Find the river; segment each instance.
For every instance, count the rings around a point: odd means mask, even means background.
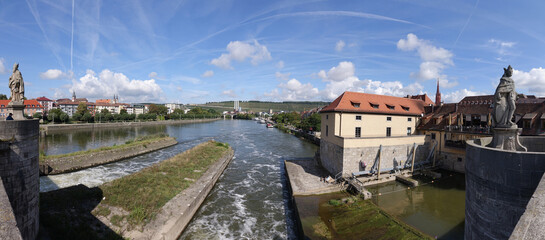
[[[293,158],[312,157],[318,147],[275,129],[270,129],[253,121],[241,120],[220,120],[215,122],[205,123],[116,129],[102,129],[60,132],[40,138],[40,150],[48,155],[64,153],[123,143],[137,136],[165,132],[179,140],[178,145],[118,162],[71,173],[40,178],[40,191],[47,191],[80,183],[92,187],[132,173],[184,151],[198,144],[212,139],[230,144],[235,149],[235,157],[207,198],[183,234],[181,239],[260,239],[264,238],[277,239],[295,238],[292,210],[288,205],[289,195],[282,160]]]

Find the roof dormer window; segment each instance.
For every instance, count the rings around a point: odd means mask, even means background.
[[[352,101],[351,102],[352,106],[356,108],[359,108],[360,106],[360,102]]]
[[[375,109],[378,109],[379,108],[379,104],[374,102],[369,102],[370,106]]]
[[[406,111],[409,111],[411,109],[409,107],[401,105],[402,109]]]
[[[386,104],[387,108],[391,110],[395,110],[395,106],[394,105]]]

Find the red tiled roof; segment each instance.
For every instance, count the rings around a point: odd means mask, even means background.
[[[36,106],[34,108],[43,108],[43,107],[37,100],[33,99],[31,100],[24,100],[24,105],[29,108],[33,108],[31,106],[32,105]],[[11,100],[0,100],[0,106],[3,105],[5,106],[3,107],[7,107],[7,106]]]
[[[349,92],[347,91],[342,94],[329,105],[323,108],[320,112],[354,112],[383,114],[406,115],[420,115],[424,113],[424,108],[425,102],[421,100],[406,98],[382,95],[353,92]],[[385,105],[389,105],[394,107],[394,109],[389,108]],[[371,105],[378,105],[378,108],[375,108]],[[356,107],[358,102],[360,107]]]
[[[426,105],[434,105],[434,102],[426,95],[428,94],[420,94],[422,95],[417,95],[407,96],[407,98],[414,99],[418,99],[424,101]]]
[[[39,97],[35,99],[38,101],[52,101],[52,100],[47,98],[44,96],[45,97]]]

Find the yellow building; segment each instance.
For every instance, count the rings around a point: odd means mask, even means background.
[[[416,158],[418,162],[424,159],[428,148],[426,144],[424,135],[415,135],[415,130],[424,111],[425,102],[419,99],[414,99],[353,92],[345,92],[329,105],[321,110],[321,132],[320,155],[321,163],[333,176],[341,172],[345,175],[369,170],[376,164],[376,160],[382,146],[380,159],[381,165],[380,169],[386,171],[404,167],[408,159],[412,159],[412,152],[416,148]]]

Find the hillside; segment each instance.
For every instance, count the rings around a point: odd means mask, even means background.
[[[240,101],[239,104],[243,111],[262,112],[268,112],[271,108],[274,112],[283,111],[289,112],[294,111],[299,112],[319,107],[323,107],[329,104],[329,102],[308,102],[304,101],[298,102],[273,102],[251,101]],[[194,105],[207,109],[211,108],[219,111],[229,111],[233,110],[234,102],[232,101],[226,101],[224,102],[209,102],[205,104],[198,104]],[[191,105],[188,106],[191,107]]]

